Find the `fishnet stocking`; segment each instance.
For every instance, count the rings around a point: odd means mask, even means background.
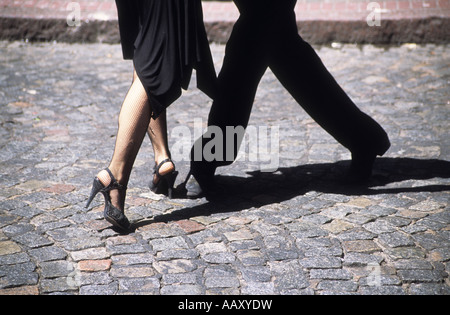
[[[140,148],[150,121],[151,113],[151,109],[148,103],[146,92],[139,78],[135,74],[133,83],[127,94],[122,106],[119,117],[119,125],[114,153],[109,168],[119,183],[126,186],[128,183],[133,165]],[[126,194],[125,191],[112,190],[110,194],[112,204],[123,211]],[[97,176],[104,186],[108,186],[111,181],[109,174],[105,171],[101,171]]]
[[[135,160],[147,131],[151,140],[155,156],[156,163],[159,163],[170,156],[168,148],[166,112],[165,112],[156,120],[151,119],[151,109],[145,89],[135,71],[133,83],[123,103],[119,117],[119,126],[114,153],[109,168],[119,183],[126,186],[128,183]],[[112,204],[123,211],[125,202],[126,192],[124,191],[113,190],[110,194]],[[108,186],[112,182],[109,174],[105,171],[101,171],[97,176],[104,186]],[[173,163],[166,163],[161,169],[161,174],[170,173],[174,168]]]
[[[167,115],[165,111],[155,120],[151,119],[148,129],[148,134],[150,139],[152,143],[155,159],[155,164],[158,165],[163,161],[170,157],[170,153],[168,149],[167,126]],[[159,171],[161,175],[164,175],[174,171],[174,167],[173,163],[166,163],[162,165]],[[153,182],[157,183],[158,179],[155,177]]]

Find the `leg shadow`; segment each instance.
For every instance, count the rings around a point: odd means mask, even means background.
[[[305,194],[311,191],[326,193],[341,194],[350,196],[388,194],[395,194],[405,192],[435,192],[450,191],[450,184],[445,183],[441,180],[432,181],[427,183],[426,180],[437,179],[450,179],[450,162],[442,160],[424,160],[408,158],[379,158],[376,162],[374,169],[374,176],[366,186],[347,185],[343,184],[342,178],[351,161],[342,161],[334,163],[313,164],[287,168],[280,168],[276,173],[265,173],[258,171],[248,173],[249,177],[223,176],[217,176],[218,192],[208,197],[207,202],[197,206],[176,210],[170,213],[157,216],[151,219],[135,223],[134,229],[157,222],[168,222],[188,219],[198,216],[207,216],[217,213],[225,213],[236,212],[255,207],[261,207],[265,205],[279,203]]]

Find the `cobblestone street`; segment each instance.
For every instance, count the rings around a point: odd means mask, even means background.
[[[243,148],[242,158],[230,167],[220,169],[216,180],[224,193],[209,200],[168,199],[152,194],[148,188],[154,163],[150,140],[146,139],[140,152],[129,185],[126,212],[135,229],[128,235],[117,234],[103,218],[103,199],[98,195],[91,209],[84,209],[94,176],[109,163],[114,147],[119,109],[132,80],[132,63],[122,60],[121,46],[102,44],[29,44],[22,42],[0,42],[0,294],[194,294],[309,294],[450,294],[450,49],[448,45],[405,45],[384,47],[335,44],[315,47],[322,60],[359,107],[379,122],[390,135],[392,146],[386,155],[378,160],[369,187],[342,186],[340,180],[349,164],[350,154],[311,119],[268,71],[261,82],[250,123],[259,136],[279,128],[279,169],[274,173],[261,172],[268,158],[260,150],[257,161],[249,159],[251,143]],[[195,88],[195,77],[189,90],[168,110],[170,143],[180,175],[176,184],[181,184],[189,170],[189,148],[198,135],[199,123],[204,127],[212,101]],[[218,72],[224,55],[224,46],[213,44],[212,49]]]

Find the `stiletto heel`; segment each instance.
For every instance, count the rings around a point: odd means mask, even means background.
[[[149,187],[151,191],[157,194],[166,194],[171,200],[173,197],[174,189],[173,189],[178,173],[175,169],[171,172],[167,174],[163,175],[160,174],[160,170],[162,166],[166,163],[173,163],[170,158],[162,161],[159,165],[155,166],[153,175],[155,175],[159,179],[157,183],[155,183],[154,178],[151,181]]]
[[[98,178],[95,178],[93,184],[91,191],[90,196],[85,207],[86,209],[89,208],[90,205],[97,194],[101,192],[101,190],[105,188]]]
[[[127,187],[120,184],[118,182],[113,175],[111,171],[108,168],[104,170],[107,171],[110,177],[111,181],[109,185],[105,187],[97,177],[94,180],[93,185],[90,196],[86,205],[87,209],[95,197],[98,193],[102,193],[105,200],[104,217],[107,221],[115,226],[121,230],[128,231],[130,227],[130,223],[122,211],[118,209],[112,205],[111,198],[109,193],[113,190],[127,191]]]
[[[169,199],[173,199],[173,193],[174,189],[173,189],[176,179],[178,175],[178,173],[177,171],[173,171],[175,172],[169,174],[165,176],[165,178],[168,188],[168,195]]]

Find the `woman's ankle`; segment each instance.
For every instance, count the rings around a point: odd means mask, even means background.
[[[162,157],[159,157],[155,160],[156,166],[157,167],[161,165],[161,166],[159,169],[159,174],[163,176],[172,172],[175,170],[175,164],[171,161],[169,157],[165,156],[160,156]],[[162,165],[160,164],[163,163]]]
[[[111,183],[111,178],[107,171],[105,170],[103,170],[98,173],[97,177],[103,185],[104,186],[106,187],[110,185]]]

